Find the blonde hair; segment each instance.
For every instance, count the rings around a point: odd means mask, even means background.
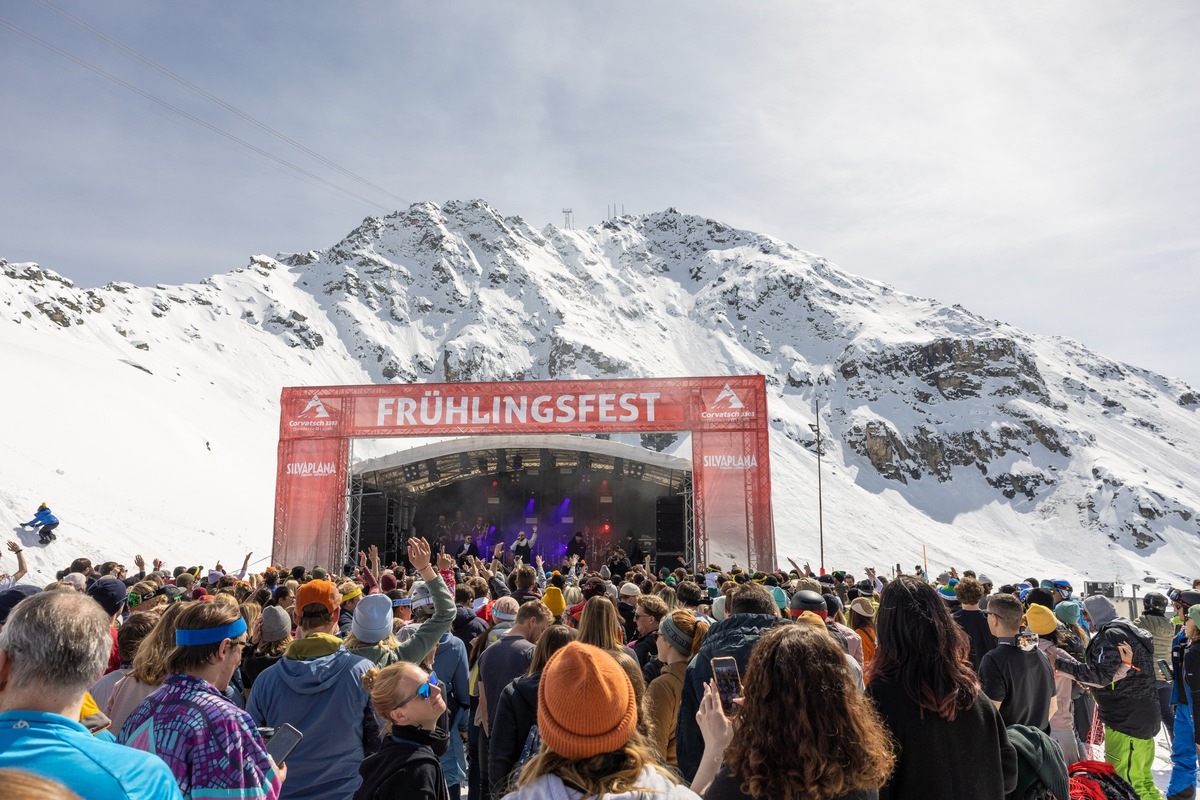
[[[168,606],[154,627],[138,647],[129,676],[134,680],[147,686],[158,686],[162,684],[167,674],[167,659],[176,646],[175,637],[177,619],[189,604],[181,603],[173,603]]]
[[[362,677],[362,686],[369,694],[377,717],[384,721],[383,733],[388,733],[392,728],[391,712],[397,708],[402,699],[400,685],[405,676],[411,674],[409,670],[416,669],[423,673],[419,665],[409,662],[397,662],[381,669],[376,667],[370,668]]]
[[[238,607],[241,615],[246,623],[248,631],[253,632],[257,621],[261,616],[262,612],[262,608],[258,603],[248,601],[243,603]]]
[[[609,793],[617,794],[646,788],[636,786],[644,768],[650,766],[673,784],[680,784],[679,776],[662,765],[657,751],[645,734],[635,728],[625,746],[618,750],[578,761],[570,759],[551,750],[543,742],[540,752],[526,763],[516,782],[517,788],[525,788],[544,775],[554,774],[572,788],[581,791],[584,797],[600,797]]]
[[[211,600],[203,602],[213,602],[211,603],[226,605],[240,612],[239,602],[232,590],[220,590],[216,595],[212,596]]]

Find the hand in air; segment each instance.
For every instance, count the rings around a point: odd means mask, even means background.
[[[419,573],[431,565],[431,549],[429,544],[424,538],[409,538],[407,546],[408,559]]]

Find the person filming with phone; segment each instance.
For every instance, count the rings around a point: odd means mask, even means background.
[[[755,583],[744,583],[733,590],[726,603],[727,617],[711,626],[696,657],[692,659],[685,672],[676,729],[676,751],[678,767],[684,778],[690,780],[699,768],[703,744],[696,717],[704,691],[704,687],[713,676],[712,663],[714,659],[725,656],[734,658],[739,670],[744,672],[751,650],[762,635],[773,627],[791,624],[779,617],[779,609],[774,597],[765,587]]]
[[[691,788],[711,800],[876,800],[896,761],[889,736],[871,701],[862,694],[839,645],[823,629],[803,624],[774,627],[762,635],[752,651],[743,681],[739,684],[735,665],[714,664],[715,678],[706,685],[697,720],[706,746]]]

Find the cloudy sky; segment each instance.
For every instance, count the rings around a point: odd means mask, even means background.
[[[1200,384],[1200,348],[1193,319],[1200,292],[1200,7],[1190,2],[793,2],[313,2],[11,0],[0,7],[0,258],[39,262],[87,286],[122,280],[143,284],[190,282],[244,265],[249,256],[330,246],[366,217],[417,202],[482,197],[507,215],[562,225],[562,207],[574,208],[577,228],[598,222],[613,203],[636,214],[671,207],[778,236],[856,273],[1035,331],[1071,337],[1104,354]],[[59,8],[373,185],[368,186],[189,90],[54,9]],[[256,153],[194,120],[260,148]],[[144,92],[141,96],[67,55]]]

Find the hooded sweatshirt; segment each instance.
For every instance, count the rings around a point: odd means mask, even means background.
[[[282,800],[328,798],[332,800],[350,800],[360,784],[359,766],[363,759],[379,750],[379,732],[369,695],[361,684],[363,674],[372,666],[370,662],[345,650],[337,637],[323,633],[314,633],[292,643],[279,663],[262,673],[255,682],[246,708],[258,726],[280,727],[287,722],[305,735],[288,760],[288,775],[280,796]]]
[[[664,800],[699,800],[699,796],[682,784],[675,784],[654,768],[648,765],[643,768],[637,782],[635,790],[619,793],[610,793],[602,795],[603,800],[650,800],[654,798]],[[530,784],[504,796],[503,800],[583,800],[585,796],[580,792],[565,785],[557,775],[548,774],[540,777]]]
[[[1153,739],[1161,725],[1153,660],[1153,638],[1151,634],[1133,625],[1129,620],[1119,616],[1111,600],[1098,595],[1085,598],[1084,605],[1092,620],[1094,634],[1085,652],[1085,661],[1080,663],[1058,652],[1057,669],[1070,675],[1080,682],[1096,685],[1093,693],[1100,710],[1101,719],[1107,727],[1137,739]],[[1133,668],[1124,678],[1116,679],[1122,660],[1117,647],[1122,642],[1130,644],[1133,652]]]

